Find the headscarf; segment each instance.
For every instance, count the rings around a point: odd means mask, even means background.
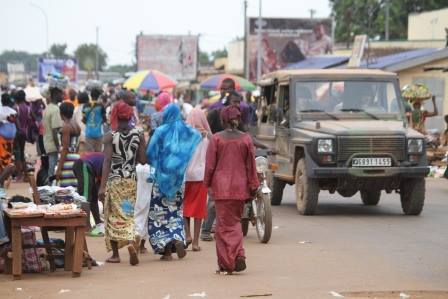
[[[197,145],[201,141],[201,136],[198,131],[187,125],[183,122],[180,110],[178,106],[173,103],[165,107],[163,114],[163,124],[156,129],[147,148],[146,153],[148,159],[151,166],[155,167],[155,180],[159,186],[160,192],[166,196],[168,200],[173,200],[183,184],[185,172],[189,162],[195,150]]]
[[[199,108],[194,108],[189,114],[187,118],[186,123],[193,127],[197,129],[201,132],[205,131],[209,133],[210,134],[212,134],[209,124],[205,116],[205,113]]]
[[[224,125],[228,123],[230,123],[231,120],[236,119],[240,119],[241,117],[241,113],[239,108],[235,106],[231,105],[232,106],[228,106],[221,110],[220,116],[222,121]]]
[[[110,116],[111,129],[115,131],[118,127],[118,121],[119,119],[126,120],[130,120],[134,114],[134,112],[133,107],[129,105],[122,100],[121,100],[116,103],[112,109]]]
[[[161,92],[158,96],[155,102],[155,108],[158,112],[163,110],[171,101],[171,95],[167,92]]]

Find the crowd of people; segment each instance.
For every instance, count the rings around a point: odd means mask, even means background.
[[[195,107],[188,103],[180,106],[166,90],[157,94],[148,130],[140,123],[137,108],[136,94],[132,91],[120,88],[105,90],[99,82],[90,82],[82,92],[69,87],[66,78],[55,73],[48,78],[48,90],[42,93],[42,98],[28,98],[25,90],[2,91],[0,117],[0,196],[6,197],[5,184],[13,175],[16,181],[26,180],[27,168],[25,143],[33,143],[40,158],[40,174],[44,170],[46,175],[38,175],[38,184],[57,184],[62,187],[73,186],[86,198],[95,225],[89,234],[105,237],[106,249],[111,252],[109,263],[121,263],[120,248],[128,248],[130,265],[139,264],[139,255],[146,252],[145,241],[149,241],[154,253],[161,255],[161,260],[170,262],[175,254],[180,259],[184,258],[190,245],[194,252],[202,251],[198,240],[209,241],[215,239],[219,271],[230,273],[246,270],[242,231],[240,222],[244,203],[254,197],[259,185],[255,164],[255,147],[267,148],[247,133],[251,115],[250,106],[235,89],[235,82],[229,78],[221,83],[221,96],[218,102],[207,107],[205,102]],[[103,203],[102,215],[99,202]]]

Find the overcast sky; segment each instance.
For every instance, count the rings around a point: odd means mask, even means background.
[[[200,50],[211,51],[222,47],[237,36],[243,36],[243,0],[121,0],[0,0],[0,18],[2,25],[0,43],[0,53],[4,50],[24,50],[34,53],[44,52],[46,48],[45,18],[42,13],[34,4],[42,8],[48,17],[50,45],[54,43],[66,43],[71,54],[80,43],[95,43],[95,27],[99,25],[99,44],[109,56],[108,65],[131,63],[134,57],[135,36],[141,31],[146,34],[200,34]],[[328,17],[330,13],[329,0],[263,0],[263,15],[267,17],[310,17],[310,9],[316,9],[315,17]],[[248,0],[248,16],[258,15],[258,0]]]

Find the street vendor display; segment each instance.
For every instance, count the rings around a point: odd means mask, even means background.
[[[5,215],[6,221],[12,243],[12,250],[7,256],[12,259],[12,271],[7,267],[5,272],[13,275],[13,280],[21,279],[22,269],[22,226],[35,226],[43,228],[49,228],[56,227],[65,229],[65,271],[72,271],[74,277],[79,277],[81,273],[85,244],[86,218],[86,214],[82,211],[65,204],[60,204],[48,209],[43,209],[30,205],[24,206],[19,204],[16,209],[5,209]],[[48,238],[44,238],[47,250],[51,248]],[[53,258],[50,253],[50,258]]]
[[[32,184],[32,190],[34,202],[22,196],[12,196],[4,206],[4,213],[7,235],[11,241],[9,252],[6,256],[6,274],[13,274],[14,279],[20,279],[22,271],[28,272],[29,266],[35,265],[32,259],[22,259],[22,255],[28,257],[30,251],[36,253],[36,249],[45,248],[51,271],[55,271],[56,267],[55,262],[55,248],[64,248],[64,267],[66,271],[72,271],[74,277],[80,276],[84,256],[88,265],[91,259],[88,253],[84,235],[87,228],[87,215],[81,207],[85,202],[85,198],[79,195],[73,187],[64,188],[55,186],[51,187],[47,186],[37,188]],[[65,230],[65,245],[59,245],[51,243],[48,232],[55,229]],[[39,226],[43,240],[42,244],[38,245],[32,232],[33,242],[26,241],[29,236],[23,231],[28,227],[34,227],[34,231],[39,231]]]
[[[435,100],[435,96],[431,93],[427,86],[423,84],[413,84],[411,85],[406,85],[402,90],[402,96],[412,105],[413,109],[411,118],[411,122],[412,128],[424,134],[426,133],[425,126],[425,122],[428,117],[437,116],[438,112]],[[434,111],[432,112],[427,111],[422,108],[422,103],[431,98],[432,100]]]

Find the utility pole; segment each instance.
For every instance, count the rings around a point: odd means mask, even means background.
[[[386,0],[385,5],[385,40],[388,41],[389,41],[389,28],[390,10],[390,1],[388,0]]]
[[[316,10],[314,9],[309,9],[310,14],[310,18],[313,19],[316,12]]]
[[[262,51],[263,53],[262,44],[262,0],[259,0],[259,10],[258,23],[257,28],[258,26],[257,41],[257,82],[261,79],[262,69]]]
[[[247,0],[244,0],[244,50],[243,67],[243,71],[244,77],[248,78],[247,67],[247,49],[248,51],[247,42],[247,9],[248,5]]]
[[[96,30],[96,50],[95,67],[96,79],[99,80],[99,28],[97,25]]]
[[[48,17],[44,9],[41,7],[33,3],[30,3],[30,5],[34,7],[40,11],[44,17],[45,21],[46,33],[46,55],[48,59],[50,54],[49,37],[49,30]]]

